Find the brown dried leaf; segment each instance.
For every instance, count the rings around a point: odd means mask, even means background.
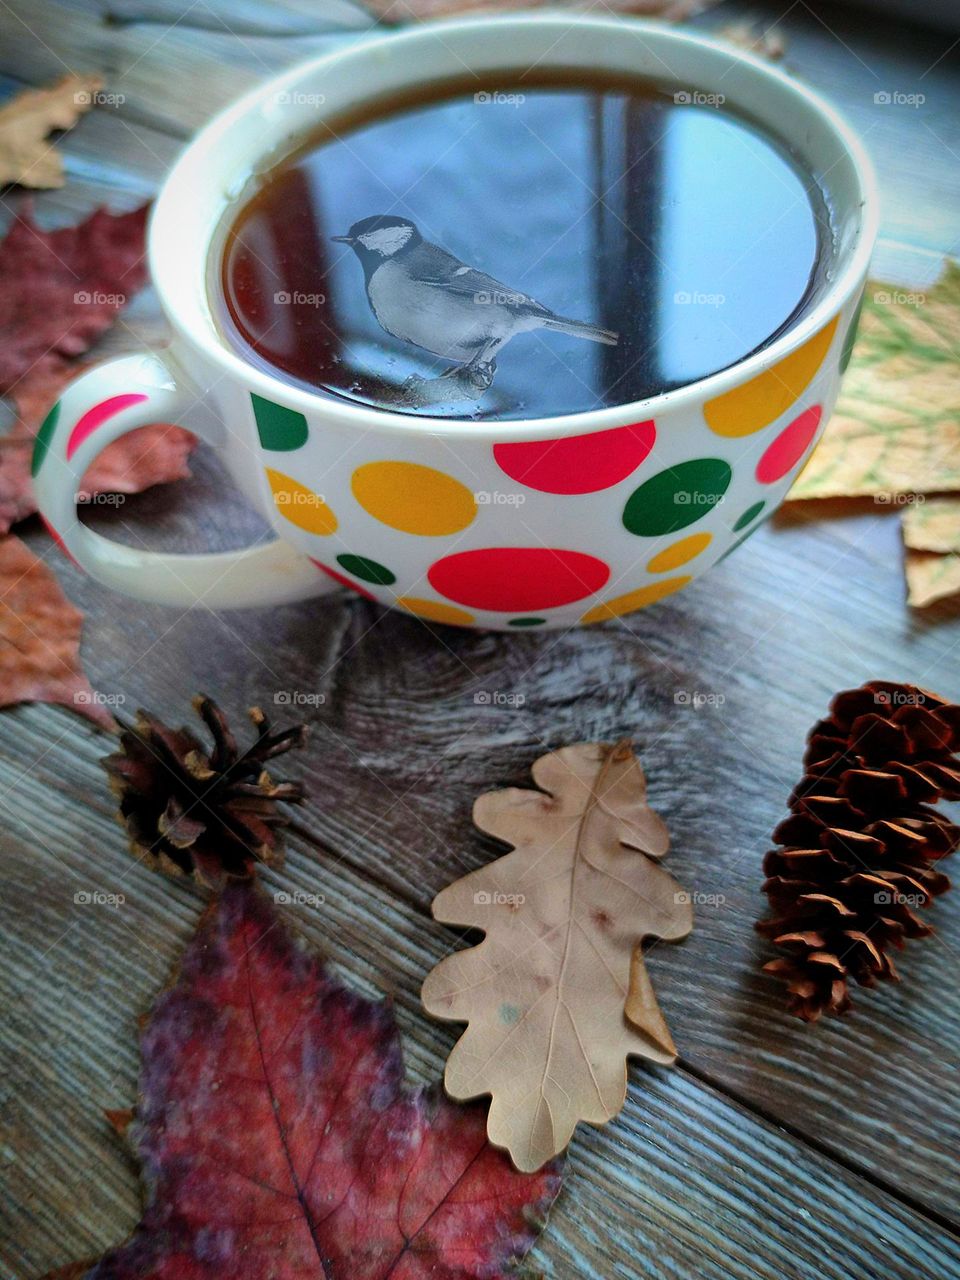
[[[445,958],[427,977],[421,994],[426,1010],[438,1018],[469,1023],[447,1062],[445,1085],[458,1100],[492,1094],[487,1133],[493,1143],[507,1148],[519,1170],[536,1170],[567,1145],[579,1120],[602,1125],[619,1112],[625,1098],[627,1056],[642,1056],[663,1064],[673,1061],[676,1052],[652,994],[638,943],[646,936],[677,940],[693,927],[689,898],[655,861],[666,853],[670,839],[663,823],[647,804],[644,774],[628,742],[616,744],[581,743],[541,757],[532,768],[539,790],[507,789],[480,796],[473,809],[476,826],[513,846],[512,852],[456,881],[435,898],[432,911],[437,920],[485,931],[483,943]],[[625,1018],[625,1002],[637,1023]]]
[[[52,131],[69,129],[93,105],[94,95],[104,86],[100,76],[67,75],[50,87],[24,91],[0,108],[0,184],[15,183],[34,188],[53,188],[64,184],[62,157],[46,138]]]
[[[107,729],[115,728],[112,716],[95,695],[80,666],[79,654],[82,614],[67,601],[51,571],[17,538],[10,535],[0,540],[0,707],[26,702],[60,703]]]
[[[926,293],[908,291],[893,285],[871,282],[866,287],[859,332],[836,408],[820,443],[788,495],[790,500],[843,496],[941,492],[960,489],[960,265],[950,259],[936,285]]]

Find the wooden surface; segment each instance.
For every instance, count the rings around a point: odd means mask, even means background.
[[[312,696],[310,745],[299,763],[314,799],[298,820],[285,870],[265,877],[269,888],[324,894],[325,907],[293,909],[303,932],[368,993],[394,993],[413,1078],[436,1079],[458,1031],[428,1020],[417,1001],[423,975],[458,939],[429,918],[430,898],[451,879],[500,852],[469,823],[472,799],[485,788],[529,782],[529,764],[544,750],[580,739],[634,736],[649,777],[651,799],[674,833],[670,869],[684,885],[719,902],[699,907],[692,937],[652,951],[648,965],[682,1057],[673,1072],[634,1066],[624,1114],[604,1130],[580,1129],[573,1144],[569,1180],[532,1262],[548,1277],[848,1280],[960,1276],[960,988],[960,893],[935,905],[936,938],[910,946],[900,987],[858,993],[853,1018],[808,1029],[781,1013],[781,992],[759,973],[760,860],[799,772],[804,735],[835,690],[875,677],[918,681],[960,699],[960,604],[913,614],[905,608],[897,516],[870,502],[792,507],[686,593],[620,624],[566,634],[496,635],[431,628],[350,597],[267,612],[181,614],[127,601],[89,582],[56,554],[35,521],[20,530],[87,613],[83,653],[96,688],[181,721],[195,689],[205,689],[234,716],[283,692]],[[198,892],[153,876],[127,856],[98,761],[110,740],[63,710],[32,706],[0,714],[1,893],[0,1275],[25,1280],[120,1241],[138,1219],[136,1166],[102,1115],[136,1098],[136,1019],[156,994],[202,909]],[[72,71],[102,71],[124,106],[97,111],[64,140],[69,186],[36,201],[45,224],[70,222],[99,202],[128,208],[153,193],[186,136],[251,82],[341,39],[330,27],[363,29],[366,19],[347,3],[108,0],[0,0],[0,76],[4,93]],[[960,252],[960,69],[949,36],[802,2],[782,17],[788,66],[835,101],[865,137],[880,172],[885,214],[876,272],[909,286],[932,280],[944,252]],[[224,489],[215,460],[201,454],[193,481],[134,499],[97,522],[119,538],[170,548],[241,545],[259,525]],[[109,352],[163,340],[164,324],[147,291],[104,345]],[[727,2],[696,22],[712,29],[765,6]],[[126,895],[122,909],[77,905],[75,893],[94,889]],[[878,91],[926,94],[921,109],[875,106]],[[522,693],[522,708],[475,704],[479,690]],[[722,703],[697,710],[674,702],[678,690],[720,694]],[[7,216],[22,197],[7,191],[1,200]]]

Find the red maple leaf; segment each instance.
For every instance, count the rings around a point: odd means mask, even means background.
[[[76,225],[45,232],[34,223],[28,206],[18,215],[0,246],[0,392],[12,396],[19,418],[0,444],[0,533],[37,511],[29,470],[34,437],[44,416],[64,387],[86,367],[75,362],[111,326],[131,295],[145,284],[145,235],[147,204],[132,212],[114,215],[101,208]],[[186,459],[194,446],[194,437],[180,427],[163,424],[144,427],[109,446],[95,461],[81,486],[86,493],[135,493],[151,486],[189,476]]]
[[[525,1176],[486,1141],[484,1110],[452,1104],[436,1089],[404,1087],[400,1042],[391,1007],[354,994],[293,940],[262,890],[235,884],[210,906],[184,956],[179,978],[158,1001],[143,1031],[140,1101],[131,1135],[143,1162],[147,1204],[133,1237],[86,1272],[86,1280],[452,1280],[500,1280],[530,1248],[560,1187],[559,1164]]]
[[[0,393],[8,394],[27,373],[40,367],[53,367],[84,353],[110,325],[127,300],[146,282],[145,227],[149,205],[118,215],[99,208],[81,223],[45,232],[34,223],[29,204],[23,205],[0,245]]]

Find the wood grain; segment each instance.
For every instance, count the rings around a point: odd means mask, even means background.
[[[960,996],[953,978],[960,949],[960,894],[936,903],[937,936],[906,951],[902,986],[858,994],[852,1020],[807,1029],[780,1014],[781,992],[759,974],[760,860],[799,772],[804,736],[835,690],[875,676],[917,681],[959,698],[960,605],[947,603],[915,616],[904,607],[898,522],[891,510],[863,501],[790,507],[690,591],[624,623],[566,635],[497,636],[428,627],[347,597],[269,612],[178,612],[125,601],[80,576],[31,522],[23,530],[32,548],[52,560],[69,596],[88,612],[83,655],[93,683],[104,693],[182,720],[196,688],[211,693],[235,717],[254,702],[283,715],[275,697],[302,698],[312,737],[301,766],[315,799],[300,819],[287,868],[269,879],[276,890],[324,894],[323,912],[290,906],[306,932],[364,989],[394,994],[415,1078],[436,1078],[457,1030],[433,1025],[418,1006],[422,977],[458,940],[428,918],[436,890],[502,851],[468,821],[474,796],[498,785],[527,785],[533,758],[568,741],[633,735],[650,781],[650,802],[672,827],[671,872],[701,898],[694,934],[683,946],[654,948],[649,966],[682,1059],[672,1075],[635,1068],[624,1117],[608,1130],[582,1130],[573,1144],[571,1181],[535,1261],[550,1277],[948,1277],[960,1271],[955,1232],[960,1221]],[[137,1218],[137,1172],[101,1112],[132,1101],[136,1075],[135,1020],[161,986],[200,909],[193,890],[149,875],[126,855],[97,760],[110,744],[82,722],[51,708],[23,708],[0,717],[0,847],[4,876],[0,1002],[6,1013],[0,1064],[4,1158],[0,1263],[19,1280],[116,1242]],[[69,184],[36,202],[44,223],[70,222],[99,202],[130,208],[153,192],[188,132],[257,78],[342,39],[321,32],[352,17],[303,3],[118,6],[106,14],[87,0],[0,5],[0,91],[77,70],[102,70],[127,99],[120,110],[99,110],[63,140]],[[866,137],[879,169],[885,210],[878,274],[924,284],[960,235],[960,72],[946,37],[820,6],[798,6],[781,20],[789,67],[830,96]],[[242,545],[263,527],[225,487],[221,468],[201,450],[192,481],[90,517],[110,536],[174,550]],[[165,324],[147,291],[105,344],[110,352],[164,341]],[[890,89],[927,96],[917,109],[878,106],[872,94]],[[73,901],[92,887],[128,897],[116,912]],[[765,6],[727,3],[701,21],[718,26]],[[522,707],[478,705],[476,693],[497,690],[523,694]],[[675,700],[679,692],[717,695],[699,710]]]

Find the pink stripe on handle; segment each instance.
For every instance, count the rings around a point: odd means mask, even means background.
[[[112,397],[99,403],[82,415],[73,428],[68,440],[66,450],[66,456],[69,460],[79,447],[107,420],[123,410],[148,399],[146,394],[130,393]]]

